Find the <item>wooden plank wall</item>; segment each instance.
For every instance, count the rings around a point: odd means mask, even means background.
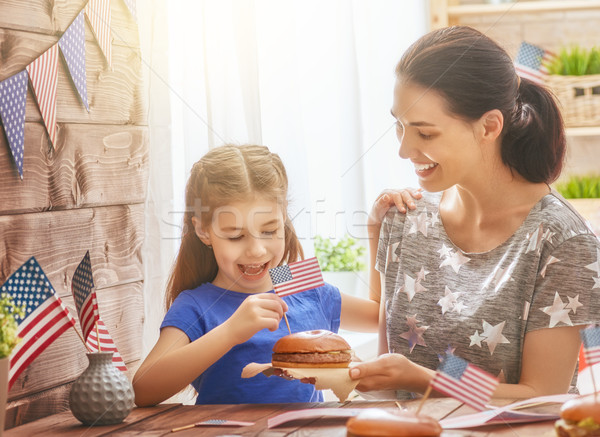
[[[109,68],[86,20],[85,24],[87,85],[90,113],[81,103],[61,56],[58,69],[57,110],[58,135],[55,150],[49,147],[48,138],[36,103],[30,89],[27,96],[24,163],[24,179],[20,180],[4,135],[0,133],[0,284],[29,257],[35,256],[58,293],[75,316],[76,312],[70,289],[72,274],[88,249],[90,253],[99,304],[99,311],[128,367],[128,377],[132,377],[140,362],[143,315],[143,271],[141,251],[144,237],[144,204],[148,174],[148,133],[145,96],[142,84],[140,47],[137,26],[122,0],[112,0],[113,66]],[[67,409],[70,385],[88,365],[84,346],[71,328],[42,353],[19,378],[10,391],[6,419],[6,429]],[[56,42],[85,5],[88,0],[0,0],[0,81],[20,71]]]

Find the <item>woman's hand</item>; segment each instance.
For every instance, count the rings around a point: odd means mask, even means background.
[[[387,390],[405,390],[413,392],[423,392],[427,387],[435,372],[418,365],[412,362],[402,354],[382,354],[373,361],[361,363],[351,368],[349,372],[350,378],[354,380],[361,379],[356,389],[360,391]]]
[[[271,331],[277,330],[284,313],[288,310],[288,306],[280,297],[273,293],[260,293],[262,294],[249,295],[227,321],[224,322],[230,334],[238,345],[248,340],[257,332],[265,328]]]
[[[369,215],[368,223],[370,226],[374,225],[379,226],[390,207],[395,206],[401,213],[406,213],[407,208],[412,210],[416,208],[414,201],[420,199],[422,196],[422,188],[406,188],[401,190],[384,190],[377,198],[374,203],[371,211]]]

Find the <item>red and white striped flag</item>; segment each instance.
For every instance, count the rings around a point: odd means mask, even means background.
[[[319,264],[317,258],[313,257],[308,259],[277,267],[269,270],[275,292],[281,297],[323,286],[324,284]]]
[[[97,299],[94,287],[89,251],[87,251],[83,259],[78,266],[72,278],[72,292],[76,306],[84,339],[87,339],[90,332],[94,327],[99,318]]]
[[[114,342],[101,318],[99,318],[97,325],[100,338],[100,347],[102,352],[113,352],[113,356],[112,359],[113,363],[119,370],[126,371],[127,369],[123,360],[118,351]],[[86,341],[86,344],[92,352],[98,352],[98,337],[96,329],[92,329]]]
[[[85,8],[85,12],[99,45],[107,60],[109,66],[112,66],[112,51],[110,25],[111,25],[111,4],[110,0],[89,0]]]
[[[486,409],[485,405],[490,399],[498,383],[498,379],[484,371],[462,359],[454,355],[447,355],[438,368],[435,376],[431,384],[434,389],[463,402],[476,409],[482,411]]]
[[[518,76],[528,79],[538,84],[542,85],[544,82],[544,76],[548,74],[548,71],[545,65],[548,62],[552,61],[556,56],[555,54],[542,48],[526,42],[522,42],[519,49],[515,62],[515,69]]]
[[[26,67],[39,108],[51,142],[53,147],[55,147],[56,141],[56,96],[58,73],[58,56],[59,50],[58,43],[54,45]]]
[[[17,306],[25,306],[25,314],[23,318],[19,316],[15,317],[18,323],[17,334],[21,339],[10,356],[9,389],[28,365],[65,331],[75,325],[75,321],[55,291],[44,273],[35,258],[31,258],[15,271],[1,287],[0,292],[9,295]]]

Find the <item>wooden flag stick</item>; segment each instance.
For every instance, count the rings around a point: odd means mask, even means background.
[[[90,350],[82,336],[77,329],[76,329],[74,325],[73,327],[84,346],[88,352],[91,352],[91,350]]]
[[[291,333],[291,331],[290,326],[286,315],[284,312],[284,317],[289,333],[290,335]]]
[[[98,352],[102,352],[101,350],[100,341],[99,330],[98,326],[98,322],[96,320],[95,324],[97,337],[98,351]]]
[[[432,390],[432,387],[430,383],[422,399],[416,412],[416,415],[418,415],[422,408],[425,402],[428,398]]]

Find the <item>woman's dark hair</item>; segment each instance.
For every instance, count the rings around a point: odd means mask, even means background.
[[[435,90],[445,98],[450,112],[469,121],[478,119],[487,111],[498,109],[505,119],[502,134],[501,156],[504,164],[515,170],[528,181],[549,183],[557,179],[562,169],[566,146],[566,142],[562,117],[552,93],[545,88],[517,75],[512,61],[507,52],[491,39],[475,29],[465,26],[454,26],[433,31],[420,38],[405,53],[396,67],[396,74],[403,81],[414,83],[426,88]]]

